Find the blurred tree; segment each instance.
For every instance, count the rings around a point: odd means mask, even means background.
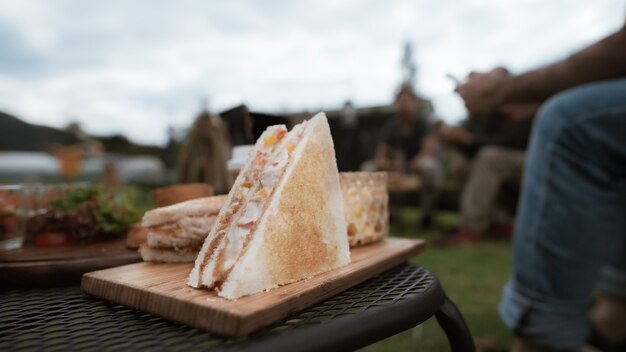
[[[42,151],[47,150],[55,144],[73,144],[79,141],[71,134],[59,129],[27,123],[12,115],[6,113],[0,112],[0,150],[23,151]]]
[[[75,121],[71,122],[66,126],[64,130],[69,133],[75,138],[80,141],[84,141],[88,139],[87,135],[83,130],[79,122]]]
[[[404,45],[402,59],[401,61],[402,79],[401,87],[410,87],[413,91],[416,87],[416,83],[417,67],[413,59],[413,49],[412,45],[410,41],[406,41]]]

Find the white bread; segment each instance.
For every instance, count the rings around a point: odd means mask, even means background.
[[[151,210],[145,213],[142,222],[142,227],[152,227],[161,225],[167,223],[172,223],[177,221],[184,217],[196,217],[212,215],[217,215],[226,200],[226,196],[214,196],[195,199]]]
[[[171,248],[152,248],[145,244],[141,244],[139,249],[139,253],[140,253],[144,261],[169,263],[172,262],[193,262],[197,255],[198,249],[181,249],[179,250]]]
[[[151,247],[156,248],[184,248],[195,247],[199,249],[203,242],[204,237],[196,239],[197,238],[180,237],[169,234],[171,233],[163,232],[153,231],[148,233],[146,244]]]

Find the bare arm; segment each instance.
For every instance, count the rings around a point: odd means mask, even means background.
[[[565,89],[590,82],[626,76],[626,27],[622,27],[620,30],[563,60],[554,64],[528,72],[524,74],[510,77],[505,88],[504,100],[508,102],[519,101],[533,101],[544,100],[550,96]]]
[[[508,103],[524,102],[540,102],[554,94],[565,89],[589,82],[626,76],[626,26],[605,38],[558,62],[520,75],[512,76],[502,70],[496,69],[487,73],[471,73],[466,83],[459,85],[456,90],[463,98],[471,116],[484,116],[489,115]]]

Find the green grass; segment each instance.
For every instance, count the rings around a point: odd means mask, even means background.
[[[402,208],[395,210],[391,228],[391,235],[395,236],[426,239],[429,245],[424,253],[412,259],[413,263],[427,268],[437,276],[450,299],[457,304],[467,323],[472,334],[477,342],[477,346],[505,348],[511,344],[511,334],[501,321],[497,312],[497,306],[502,288],[510,272],[510,243],[506,241],[488,241],[469,247],[455,247],[441,248],[432,245],[430,240],[456,226],[457,214],[449,212],[440,212],[436,217],[434,226],[428,231],[421,230],[418,224],[419,214],[417,210],[410,208]],[[434,318],[419,326],[367,347],[362,350],[368,352],[391,351],[449,351],[447,339]]]

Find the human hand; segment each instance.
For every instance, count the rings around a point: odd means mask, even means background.
[[[455,90],[463,99],[471,118],[480,117],[486,117],[494,113],[504,102],[505,87],[508,80],[511,76],[505,68],[496,68],[488,72],[482,73],[471,72],[464,83],[457,85]]]
[[[515,103],[513,104],[507,104],[500,108],[499,112],[506,118],[516,121],[522,121],[529,120],[533,119],[542,103]]]

